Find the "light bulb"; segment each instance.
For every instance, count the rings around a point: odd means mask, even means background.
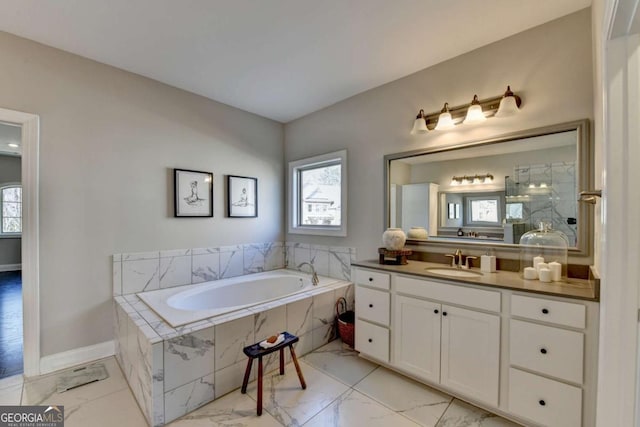
[[[440,115],[439,116],[438,121],[435,127],[436,130],[446,130],[454,128],[455,124],[454,123],[448,107],[448,103],[445,103]]]

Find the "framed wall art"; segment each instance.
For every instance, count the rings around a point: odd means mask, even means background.
[[[257,178],[227,175],[227,211],[228,217],[257,217],[258,213],[257,186]]]
[[[174,217],[213,217],[213,173],[199,171],[179,169],[174,169]]]

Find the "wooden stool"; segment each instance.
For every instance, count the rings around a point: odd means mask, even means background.
[[[242,350],[248,357],[248,361],[241,390],[241,394],[245,394],[252,367],[252,363],[255,358],[258,358],[258,376],[257,405],[257,414],[259,417],[262,413],[263,366],[262,357],[279,350],[280,352],[280,375],[284,375],[284,356],[283,349],[288,346],[299,378],[302,389],[306,389],[306,384],[295,353],[293,344],[299,341],[299,338],[287,332],[283,332],[284,340],[277,345],[266,349],[262,348],[258,343],[246,347]]]

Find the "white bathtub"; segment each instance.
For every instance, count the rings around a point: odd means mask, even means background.
[[[173,327],[184,325],[189,323],[267,302],[309,290],[313,287],[310,274],[287,270],[276,270],[267,272],[253,274],[192,285],[145,292],[137,294],[147,305]],[[319,287],[338,282],[339,280],[319,275]]]

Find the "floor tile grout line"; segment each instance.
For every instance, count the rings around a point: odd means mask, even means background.
[[[440,422],[449,409],[453,403],[455,399],[456,398],[452,397],[447,407],[443,412],[436,422],[434,426],[435,427],[437,427]]]

